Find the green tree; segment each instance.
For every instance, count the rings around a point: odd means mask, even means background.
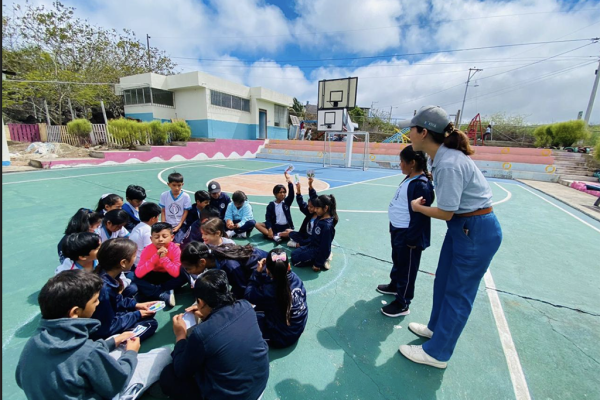
[[[150,71],[162,74],[174,73],[175,64],[158,48],[150,48],[152,63],[149,67],[146,47],[137,38],[134,32],[127,30],[120,32],[95,26],[75,16],[74,9],[56,2],[49,8],[29,4],[13,6],[13,17],[2,16],[2,67],[19,73],[3,82],[3,111],[8,117],[34,113],[34,107],[43,111],[43,100],[47,101],[52,122],[59,124],[71,118],[66,105],[69,98],[78,115],[90,119],[92,107],[98,107],[102,99],[108,113],[118,116],[122,114],[122,99],[114,93],[114,85],[121,77]],[[11,79],[18,80],[65,82],[76,82],[68,84],[11,82]],[[93,85],[83,83],[102,83]]]
[[[353,122],[357,123],[359,125],[359,129],[362,129],[363,126],[365,121],[365,115],[364,110],[358,107],[356,107],[349,111],[350,118],[351,118]]]
[[[297,116],[302,117],[304,114],[304,106],[299,102],[297,98],[294,97],[293,100],[293,104],[292,108],[296,114]]]

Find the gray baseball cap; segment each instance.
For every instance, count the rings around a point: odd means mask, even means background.
[[[420,126],[421,127],[437,133],[443,133],[450,121],[447,112],[439,106],[423,106],[411,120],[404,120],[399,122],[398,125],[400,128],[404,128],[416,126]]]

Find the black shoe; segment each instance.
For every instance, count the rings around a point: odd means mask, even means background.
[[[395,317],[404,316],[410,314],[410,311],[408,306],[403,306],[396,300],[394,300],[394,301],[387,305],[381,308],[381,312],[385,315],[389,317]]]
[[[396,292],[392,289],[390,284],[381,284],[383,285],[378,285],[376,290],[381,293],[383,294],[396,295]]]

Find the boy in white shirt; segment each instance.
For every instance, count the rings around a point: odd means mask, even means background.
[[[135,264],[139,263],[140,256],[145,247],[151,244],[151,226],[158,222],[162,211],[160,206],[155,203],[149,202],[142,204],[139,208],[139,213],[140,223],[134,227],[130,234],[129,238],[137,244],[137,250]]]
[[[183,177],[180,173],[174,172],[168,176],[168,185],[170,190],[166,191],[161,194],[159,206],[162,208],[161,217],[161,221],[169,223],[173,226],[174,242],[180,243],[185,233],[180,230],[186,219],[189,211],[192,207],[191,199],[188,194],[182,191],[183,183]]]

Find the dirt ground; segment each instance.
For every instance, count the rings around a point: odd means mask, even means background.
[[[71,145],[63,143],[42,143],[47,150],[47,152],[43,154],[37,153],[32,149],[27,153],[27,149],[32,143],[13,142],[9,141],[8,144],[11,161],[11,166],[28,166],[31,159],[46,160],[56,160],[70,158],[83,158],[90,157],[90,151],[98,151],[109,150],[104,146],[96,146],[88,148],[71,146]]]

